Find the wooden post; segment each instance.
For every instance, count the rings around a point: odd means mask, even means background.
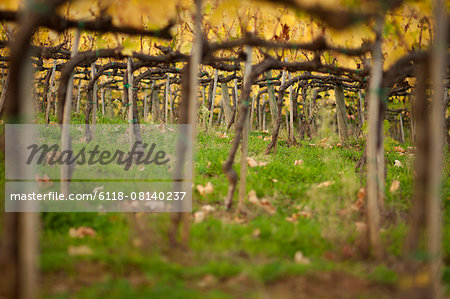
[[[431,80],[434,91],[431,106],[430,143],[430,159],[429,168],[430,180],[427,201],[427,223],[428,239],[427,246],[430,259],[429,270],[429,275],[431,283],[431,290],[429,298],[442,298],[442,210],[441,206],[442,202],[441,198],[442,170],[444,164],[444,122],[445,118],[444,101],[447,95],[447,91],[444,87],[442,83],[445,78],[446,71],[448,63],[447,59],[448,31],[446,2],[442,0],[433,0],[433,10],[435,22],[435,36],[431,52]]]
[[[80,78],[79,81],[77,92],[77,96],[76,111],[78,115],[79,112],[80,105],[81,89],[81,84],[82,80]]]
[[[102,86],[101,90],[101,94],[102,110],[102,114],[104,117],[105,113],[105,102],[104,93],[104,89]]]
[[[272,73],[270,70],[266,72],[267,86],[269,101],[269,105],[272,121],[272,129],[275,129],[276,125],[277,113],[277,106],[275,94],[273,85],[269,82],[272,78]]]
[[[363,99],[361,90],[358,90],[358,103],[359,121],[359,125],[361,130],[363,125],[365,121],[364,114],[363,105],[364,101]]]
[[[401,139],[401,143],[404,143],[405,139],[404,141],[404,133],[403,120],[400,112],[399,116],[400,126]]]
[[[146,88],[144,98],[144,109],[143,107],[144,112],[143,119],[146,121],[148,121],[148,105],[147,103],[148,91]]]
[[[377,35],[373,50],[373,65],[371,71],[369,86],[368,109],[369,107],[368,118],[367,155],[367,187],[368,191],[367,198],[367,209],[369,236],[370,242],[372,249],[372,253],[376,258],[381,259],[382,255],[382,250],[379,233],[380,225],[380,216],[377,175],[377,147],[379,135],[379,126],[380,92],[382,77],[382,57],[381,42],[384,17],[378,17],[376,21],[376,29]]]
[[[61,151],[72,151],[72,145],[70,133],[70,126],[72,110],[73,90],[73,72],[72,72],[67,86],[66,97],[64,105],[62,124],[61,139]],[[71,175],[71,170],[72,166],[66,163],[61,165],[60,171],[61,183],[61,193],[68,197],[69,192]],[[71,58],[77,55],[78,51],[80,35],[80,31],[78,28],[75,32],[74,41],[71,53]]]
[[[46,107],[45,118],[45,123],[48,124],[49,122],[51,106],[51,96],[53,91],[53,87],[56,67],[56,59],[53,64],[51,77],[49,91],[48,91]],[[56,99],[53,100],[56,101]]]
[[[293,89],[292,85],[290,85],[289,90],[289,99],[290,109],[289,113],[290,119],[289,125],[290,123],[289,138],[293,141],[295,140],[294,123],[294,104],[293,93]],[[291,76],[289,73],[289,78],[291,78]]]
[[[169,98],[170,90],[169,92],[170,86],[170,84],[169,79],[170,81],[169,73],[167,73],[167,76],[165,90],[165,122],[167,125],[169,121],[168,110],[169,102]]]
[[[241,160],[240,178],[238,202],[238,209],[241,210],[243,209],[246,193],[247,164],[248,144],[249,118],[249,114],[247,113],[243,128]],[[249,81],[251,71],[252,55],[252,48],[248,46],[245,46],[245,52],[247,58],[245,64],[244,73],[243,84],[251,84],[250,79]],[[241,105],[249,105],[249,99],[242,98]],[[244,94],[242,91],[242,95]]]
[[[232,110],[230,102],[229,89],[227,83],[228,82],[221,82],[222,102],[223,107],[224,111],[225,121],[227,125],[231,122],[232,118]]]
[[[347,140],[348,138],[347,115],[345,104],[345,99],[343,91],[342,85],[338,84],[335,87],[336,112],[337,116],[338,129],[340,141],[343,142]]]
[[[133,83],[132,62],[132,58],[128,56],[127,63],[128,87],[127,91],[128,93],[128,117],[129,127],[130,149],[132,149],[134,142],[134,126],[133,111],[134,107],[133,102]]]
[[[255,95],[253,92],[252,96],[251,105],[250,123],[250,130],[251,132],[254,128],[254,117],[255,101]]]
[[[0,111],[3,111],[5,101],[6,97],[6,92],[8,83],[9,79],[8,81],[9,76],[9,72],[8,72],[5,77],[4,70],[3,68],[2,71],[2,89],[0,97]]]
[[[216,92],[218,77],[218,70],[216,69],[215,71],[213,84],[213,88],[211,96],[211,102],[210,115],[209,124],[208,128],[210,129],[212,128],[213,120],[215,105],[215,100]]]
[[[93,99],[92,97],[93,102],[93,106],[92,119],[91,124],[92,122],[91,128],[91,132],[92,140],[95,136],[96,117],[97,115],[97,97],[98,89],[97,82],[96,82],[93,87]],[[94,61],[91,65],[91,76],[93,79],[96,73],[96,68],[95,63]]]
[[[261,110],[262,116],[262,131],[265,131],[266,129],[266,119],[265,106],[264,104],[265,100],[265,96],[263,93],[262,97],[263,105]]]

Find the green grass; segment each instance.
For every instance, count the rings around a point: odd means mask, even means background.
[[[330,271],[341,271],[383,285],[395,284],[399,277],[389,264],[372,265],[355,254],[349,258],[342,257],[343,246],[355,249],[360,238],[355,229],[355,222],[362,221],[362,214],[358,212],[342,213],[355,202],[360,185],[359,173],[355,172],[355,164],[363,154],[364,142],[356,139],[349,141],[345,147],[324,147],[308,145],[320,143],[318,139],[301,142],[301,146],[289,147],[281,140],[276,156],[262,154],[268,142],[263,140],[265,133],[253,131],[249,137],[249,156],[269,163],[265,166],[248,169],[246,192],[255,190],[259,198],[266,198],[278,211],[272,216],[247,202],[247,215],[234,216],[233,212],[226,212],[222,206],[228,184],[221,167],[227,157],[232,137],[218,138],[217,133],[200,131],[197,140],[194,185],[212,183],[215,191],[203,197],[193,188],[194,213],[206,204],[213,205],[217,210],[200,223],[191,223],[189,250],[174,250],[168,246],[167,230],[170,222],[170,215],[166,213],[140,215],[116,213],[42,213],[41,255],[40,266],[44,274],[44,286],[43,293],[46,298],[97,298],[102,295],[111,298],[157,298],[231,298],[245,295],[258,297],[265,285],[287,277]],[[392,256],[401,257],[402,241],[407,230],[405,222],[413,191],[413,157],[398,154],[390,144],[386,150],[386,210],[396,211],[395,221],[387,222],[382,235],[386,250]],[[450,284],[450,202],[448,198],[450,183],[447,175],[444,185],[444,259],[447,265],[444,269],[444,280]],[[94,238],[73,239],[67,234],[71,227],[88,226],[94,228],[97,234]],[[99,269],[91,283],[79,283],[82,265],[90,265]],[[93,254],[85,256],[69,256],[68,247],[86,245],[93,249]],[[241,275],[251,282],[250,290],[237,290],[235,285],[224,287],[230,281]],[[300,210],[311,212],[311,218],[301,218],[295,223],[288,222],[285,218]],[[297,250],[312,261],[307,265],[294,263],[294,257]],[[55,290],[50,279],[56,275],[58,283],[75,286]],[[400,189],[392,195],[388,190],[394,179],[400,180]],[[133,220],[139,218],[144,224],[144,230],[137,230]],[[240,150],[233,165],[239,176]],[[334,181],[329,187],[317,188],[318,184],[325,181]],[[208,276],[213,278],[206,287],[200,285]],[[102,123],[122,123],[119,119],[106,120]],[[403,168],[393,166],[396,159],[402,162]],[[294,167],[294,160],[303,160],[303,164]],[[336,261],[326,257],[331,253],[338,257]],[[336,145],[336,139],[331,137],[330,145]],[[448,154],[445,173],[449,173]],[[77,116],[76,122],[83,123],[83,118]],[[145,283],[135,283],[136,276]],[[135,240],[141,240],[143,245],[137,246]]]

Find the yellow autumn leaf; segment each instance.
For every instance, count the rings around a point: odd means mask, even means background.
[[[396,48],[392,49],[387,49],[383,52],[386,53],[384,64],[384,69],[388,69],[390,67],[399,59],[406,54],[406,50],[401,47],[397,46]]]
[[[139,41],[135,38],[127,37],[122,43],[122,52],[124,55],[131,56],[133,52],[134,51],[138,51],[140,46],[139,43]]]

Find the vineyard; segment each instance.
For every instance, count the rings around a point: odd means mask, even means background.
[[[450,3],[440,0],[336,0],[168,0],[164,1],[98,0],[1,0],[0,5],[0,196],[3,208],[0,225],[0,298],[248,298],[450,298],[450,190],[449,21],[447,15]]]

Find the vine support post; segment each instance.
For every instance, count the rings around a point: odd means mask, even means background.
[[[144,113],[143,118],[146,122],[147,121],[148,115],[148,106],[147,101],[148,96],[147,92],[148,94],[147,88],[145,91],[144,98],[144,102],[143,115]]]
[[[245,201],[246,190],[247,168],[248,143],[249,123],[249,114],[250,113],[246,112],[244,121],[242,142],[241,155],[241,163],[238,200],[238,210],[243,210],[244,205]],[[249,88],[251,89],[251,83],[250,77],[252,65],[252,48],[249,46],[245,46],[246,59],[245,64],[244,70],[243,85],[250,84]],[[249,106],[250,96],[249,94],[247,99],[243,97],[247,95],[242,91],[242,96],[241,105]]]
[[[170,76],[168,72],[166,76],[167,77],[166,81],[165,90],[165,102],[164,106],[165,108],[164,113],[165,111],[165,123],[168,124],[169,122],[169,117],[168,113],[169,106],[170,82]]]
[[[267,86],[268,95],[269,99],[269,104],[272,122],[272,129],[273,131],[276,127],[277,113],[277,105],[275,95],[274,87],[271,83],[270,80],[272,80],[272,73],[270,70],[266,72]]]
[[[399,115],[400,128],[401,134],[401,143],[403,144],[405,142],[404,137],[404,128],[403,121],[401,113]]]
[[[361,131],[365,121],[363,106],[364,101],[363,96],[361,90],[358,90],[358,114],[359,128]]]
[[[98,90],[97,87],[97,83],[94,83],[93,90],[93,98],[92,96],[93,106],[92,119],[91,123],[92,123],[91,128],[91,132],[92,140],[95,136],[95,131],[97,112],[97,94]],[[96,68],[95,63],[94,61],[91,65],[91,76],[93,79],[96,73]]]
[[[448,91],[444,91],[443,81],[445,78],[445,74],[447,67],[447,57],[448,33],[447,14],[444,0],[433,0],[433,10],[435,21],[435,37],[431,52],[431,80],[434,91],[431,106],[430,141],[430,162],[428,165],[430,177],[429,190],[427,193],[427,223],[428,235],[427,246],[430,258],[429,266],[431,286],[431,291],[430,298],[440,298],[442,295],[442,288],[441,284],[442,276],[442,225],[441,202],[442,167],[443,163],[444,147],[444,121],[445,119],[444,100]]]
[[[61,150],[69,152],[72,150],[72,145],[70,133],[70,126],[72,110],[73,90],[73,80],[74,72],[72,72],[69,79],[66,92],[66,96],[64,105],[63,109],[63,113],[61,137]],[[71,169],[74,165],[72,164],[65,163],[62,164],[60,169],[61,185],[61,193],[68,197],[70,187]],[[78,51],[80,36],[80,31],[78,28],[75,32],[74,41],[71,53],[71,59],[77,55]]]
[[[101,94],[102,110],[102,114],[104,117],[105,113],[105,94],[103,86],[101,89]]]
[[[232,111],[230,102],[229,89],[227,83],[228,82],[221,82],[222,102],[223,109],[224,111],[223,113],[225,117],[225,121],[227,125],[231,122],[232,118]]]
[[[83,80],[79,79],[79,82],[77,92],[77,99],[76,108],[76,112],[79,113],[80,104],[81,90],[81,81]]]
[[[255,100],[255,95],[253,92],[252,96],[251,105],[250,123],[250,131],[252,131],[254,127],[254,117],[255,103],[256,105]]]
[[[198,102],[198,79],[199,66],[201,62],[202,52],[202,33],[201,29],[202,15],[202,0],[195,0],[195,14],[194,41],[189,63],[188,65],[189,79],[187,83],[188,89],[186,101],[188,107],[187,112],[186,123],[191,125],[190,129],[180,128],[179,136],[177,142],[177,163],[175,172],[183,172],[194,179],[194,172],[192,163],[184,163],[186,157],[192,157],[193,143],[196,138],[196,134]],[[181,241],[184,248],[188,247],[190,226],[189,225],[189,219],[190,213],[172,213],[171,218],[171,227],[169,230],[169,240],[173,246],[177,244],[177,236],[180,223],[182,224],[181,235]],[[183,190],[191,188],[192,182],[189,181],[175,182],[175,190],[179,189]],[[183,205],[183,211],[188,201],[184,201],[179,204]]]
[[[9,72],[7,72],[6,77],[5,79],[4,69],[2,69],[2,89],[0,97],[0,117],[2,114],[2,112],[4,108],[4,105],[6,97],[6,92],[9,79]]]
[[[335,88],[336,110],[337,116],[338,130],[340,141],[343,142],[347,140],[348,138],[347,115],[347,114],[345,106],[345,99],[342,85],[338,84],[336,84]]]
[[[128,56],[127,62],[127,66],[128,86],[127,90],[128,96],[128,115],[127,120],[128,118],[129,127],[130,149],[134,148],[133,147],[134,141],[134,129],[133,124],[134,126],[133,111],[134,107],[133,100],[133,79],[132,62],[132,58]]]
[[[213,88],[211,96],[211,104],[210,113],[209,124],[208,128],[210,129],[212,128],[213,120],[215,105],[215,101],[217,85],[218,77],[218,71],[216,68],[214,75]]]
[[[380,105],[380,90],[382,79],[382,55],[381,44],[383,24],[384,17],[378,16],[376,22],[376,39],[373,50],[373,65],[371,70],[369,86],[368,111],[368,125],[367,148],[367,211],[369,238],[373,256],[380,260],[382,256],[382,248],[379,234],[380,226],[379,192],[377,169],[377,148],[379,140],[379,131],[380,121],[379,117]]]
[[[50,81],[49,90],[47,95],[47,99],[45,115],[45,123],[47,124],[49,123],[51,107],[51,96],[53,92],[54,79],[55,75],[56,67],[56,59],[53,64],[51,77]],[[56,101],[56,99],[53,100]]]
[[[293,141],[295,140],[294,123],[294,104],[293,93],[293,89],[292,85],[290,85],[289,90],[289,103],[290,107],[289,112],[289,119],[290,117],[289,123],[290,127],[289,132],[289,139]],[[290,74],[289,77],[291,77]]]
[[[261,107],[262,119],[262,131],[265,131],[266,129],[266,120],[265,105],[264,106],[265,98],[265,94],[263,94],[262,97],[263,106]]]

